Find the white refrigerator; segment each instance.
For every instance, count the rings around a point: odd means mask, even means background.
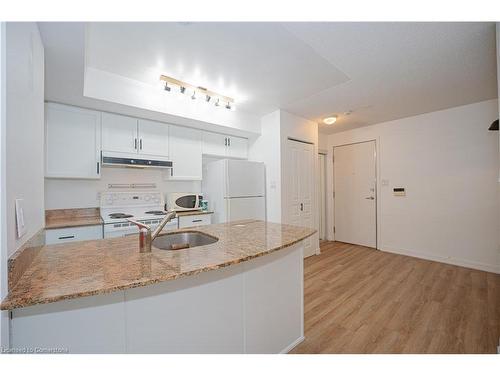
[[[232,221],[248,219],[253,219],[266,220],[265,187],[265,168],[264,163],[242,160],[236,160],[224,159],[208,163],[203,178],[203,190],[204,198],[208,201],[209,209],[214,211],[213,217],[214,223],[222,223]]]

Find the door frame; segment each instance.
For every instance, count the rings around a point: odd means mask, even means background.
[[[318,174],[317,178],[318,186],[318,210],[321,217],[318,223],[318,229],[319,237],[321,237],[321,220],[325,221],[324,222],[324,238],[319,240],[327,240],[328,238],[328,182],[328,154],[326,150],[318,150],[318,157],[323,156],[324,160],[324,166],[322,167],[318,159]],[[323,194],[321,194],[321,188],[320,184],[322,179],[320,178],[322,170],[324,175],[323,188]],[[324,200],[325,207],[324,208],[325,213],[322,215],[322,210],[320,206],[321,200],[321,195]]]
[[[335,206],[336,208],[335,199],[335,163],[334,156],[335,148],[371,142],[374,142],[374,147],[375,175],[375,179],[374,184],[375,188],[375,236],[376,234],[375,243],[375,249],[379,250],[379,240],[378,209],[379,202],[378,191],[378,145],[376,139],[367,139],[367,140],[336,145],[332,147],[332,175],[333,207],[333,221],[335,227]],[[335,230],[334,232],[334,241],[335,239]]]

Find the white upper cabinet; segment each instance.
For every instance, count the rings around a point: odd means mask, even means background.
[[[219,156],[225,156],[226,154],[227,136],[221,134],[204,131],[203,134],[203,154]]]
[[[226,138],[228,138],[228,145],[226,149],[226,155],[229,157],[247,159],[248,155],[248,140],[245,138],[230,136]]]
[[[138,122],[138,151],[140,154],[149,155],[162,156],[169,157],[169,125],[163,123],[140,119]]]
[[[248,144],[248,140],[244,138],[224,135],[224,134],[213,133],[205,131],[203,133],[203,154],[215,156],[237,158],[245,159],[249,156],[247,150]]]
[[[200,130],[170,125],[170,158],[173,163],[173,169],[169,172],[168,179],[181,180],[202,180],[202,135]]]
[[[138,119],[109,113],[102,113],[102,147],[103,151],[108,151],[128,153],[136,153],[139,147],[137,133],[137,125]]]
[[[55,178],[71,178],[94,179],[100,178],[101,123],[101,112],[53,103],[47,103],[45,114],[45,151],[46,155],[45,166],[45,176]]]

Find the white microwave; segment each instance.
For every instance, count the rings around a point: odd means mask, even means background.
[[[166,193],[167,201],[166,199],[167,210],[183,211],[201,210],[203,196],[199,194],[195,193]]]

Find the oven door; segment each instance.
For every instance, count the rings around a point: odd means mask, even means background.
[[[138,234],[139,230],[136,225],[128,222],[124,223],[104,224],[104,238],[109,238],[124,237]],[[178,219],[176,218],[166,224],[161,233],[178,229]],[[147,220],[145,223],[150,226],[152,232],[159,224],[154,224],[150,225]]]

